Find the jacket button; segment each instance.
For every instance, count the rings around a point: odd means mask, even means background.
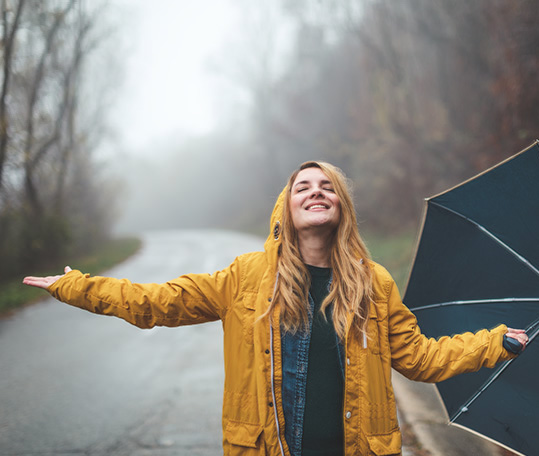
[[[269,299],[268,297],[268,302],[271,302],[272,300],[271,296]]]
[[[351,413],[350,411],[347,411],[345,415],[346,419],[350,419],[352,414]]]
[[[271,402],[269,402],[268,405],[269,407],[273,407],[273,403]]]
[[[266,354],[269,354],[270,352],[269,348],[268,350],[267,348],[265,351]]]

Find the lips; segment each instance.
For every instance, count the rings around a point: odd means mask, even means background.
[[[304,209],[308,210],[325,209],[329,209],[329,207],[327,204],[319,203],[314,203],[309,205]]]

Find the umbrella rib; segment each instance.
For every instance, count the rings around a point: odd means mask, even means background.
[[[539,298],[491,298],[493,299],[473,300],[457,300],[431,304],[412,308],[409,309],[414,312],[433,308],[443,307],[457,305],[485,304],[496,303],[525,302],[539,302]]]
[[[461,415],[469,410],[469,406],[503,373],[516,358],[512,358],[501,365],[496,371],[481,387],[459,410],[450,420],[451,423],[455,422]],[[525,329],[528,334],[529,339],[527,345],[531,344],[534,339],[536,338],[539,333],[539,319],[537,319]]]
[[[472,219],[452,209],[446,207],[429,199],[429,203],[437,207],[452,213],[464,219],[472,224],[482,231],[493,240],[509,252],[529,268],[537,275],[539,276],[539,270],[533,265],[524,257],[517,252],[506,244],[483,226]]]
[[[502,374],[516,358],[514,358],[507,361],[500,366],[497,370],[466,403],[462,406],[460,408],[457,414],[453,416],[450,420],[451,423],[456,421],[460,416],[462,414],[468,411],[471,404]]]

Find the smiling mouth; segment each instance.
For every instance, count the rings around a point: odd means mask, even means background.
[[[328,209],[328,206],[321,204],[315,204],[313,205],[309,206],[305,209],[307,210],[318,209]]]

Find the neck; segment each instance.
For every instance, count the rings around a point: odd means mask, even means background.
[[[303,235],[298,237],[299,249],[304,263],[310,265],[320,267],[331,267],[331,254],[332,240],[331,236],[327,234],[323,236],[314,235],[316,236]]]

